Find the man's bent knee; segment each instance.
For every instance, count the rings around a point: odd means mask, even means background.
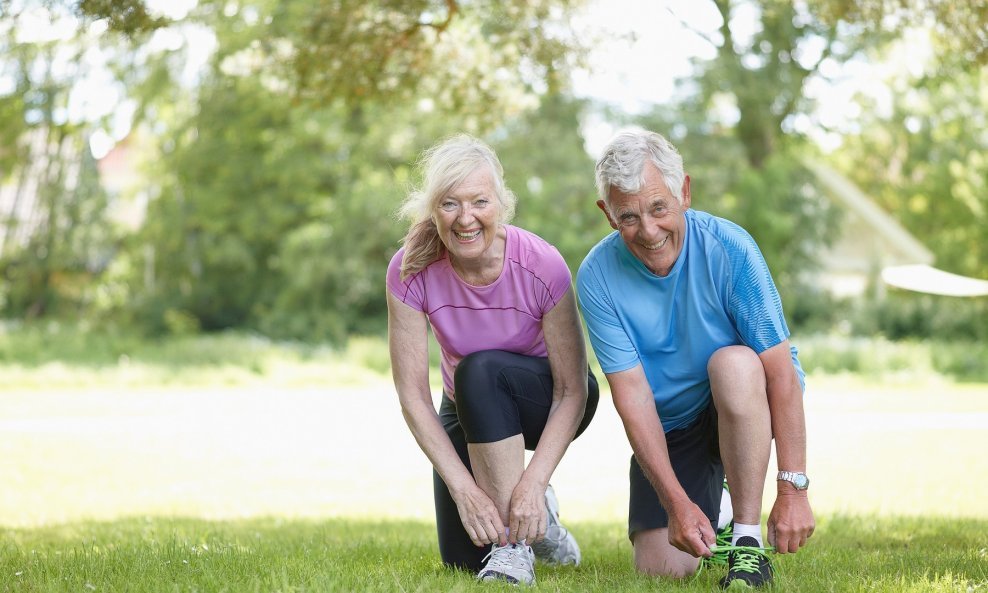
[[[741,345],[723,347],[714,352],[707,364],[708,374],[712,376],[726,374],[733,376],[759,373],[764,377],[764,368],[759,357],[751,348]]]
[[[672,578],[682,578],[693,575],[699,566],[699,559],[692,556],[672,546],[668,540],[668,528],[639,531],[633,535],[634,559],[636,570],[644,574]]]

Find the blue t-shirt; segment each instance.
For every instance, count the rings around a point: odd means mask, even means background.
[[[654,396],[656,407],[666,432],[689,425],[709,403],[711,397],[707,364],[714,351],[729,345],[746,345],[759,354],[789,338],[780,298],[762,254],[751,236],[736,224],[704,212],[686,210],[685,239],[681,253],[667,277],[655,276],[630,252],[618,232],[610,233],[589,252],[577,274],[578,296],[594,350],[603,371],[608,374],[627,370],[641,364]],[[792,360],[802,386],[805,377],[793,346]]]

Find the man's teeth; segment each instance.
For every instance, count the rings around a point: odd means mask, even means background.
[[[455,231],[454,232],[457,237],[461,239],[469,239],[477,237],[481,232],[481,230],[477,230],[469,233],[463,233]]]
[[[648,250],[656,250],[660,248],[665,244],[668,239],[668,237],[667,237],[660,242],[652,245],[648,245],[642,244],[642,246]]]

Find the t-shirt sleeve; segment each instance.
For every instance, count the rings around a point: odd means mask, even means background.
[[[405,249],[401,248],[392,258],[389,264],[386,277],[386,285],[391,294],[400,301],[417,310],[425,311],[425,304],[424,283],[421,277],[421,273],[414,274],[402,281],[401,276],[401,264]]]
[[[763,256],[753,238],[739,227],[739,233],[730,249],[732,287],[728,302],[729,313],[734,318],[738,333],[743,342],[759,354],[789,338],[789,331],[784,316],[780,297]]]
[[[614,373],[632,368],[640,363],[640,357],[631,339],[616,313],[602,282],[594,268],[585,261],[578,271],[577,278],[577,291],[580,305],[588,330],[591,344],[602,370],[606,373]]]
[[[544,285],[545,296],[542,300],[541,307],[543,315],[556,306],[565,296],[572,284],[572,276],[564,259],[556,248],[547,244],[547,249],[541,254],[540,263],[539,278]]]

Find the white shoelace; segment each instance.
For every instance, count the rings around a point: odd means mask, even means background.
[[[523,543],[511,544],[501,547],[496,546],[492,548],[491,552],[484,558],[484,562],[488,562],[485,569],[510,569],[515,568],[519,560],[524,555],[526,544]]]

